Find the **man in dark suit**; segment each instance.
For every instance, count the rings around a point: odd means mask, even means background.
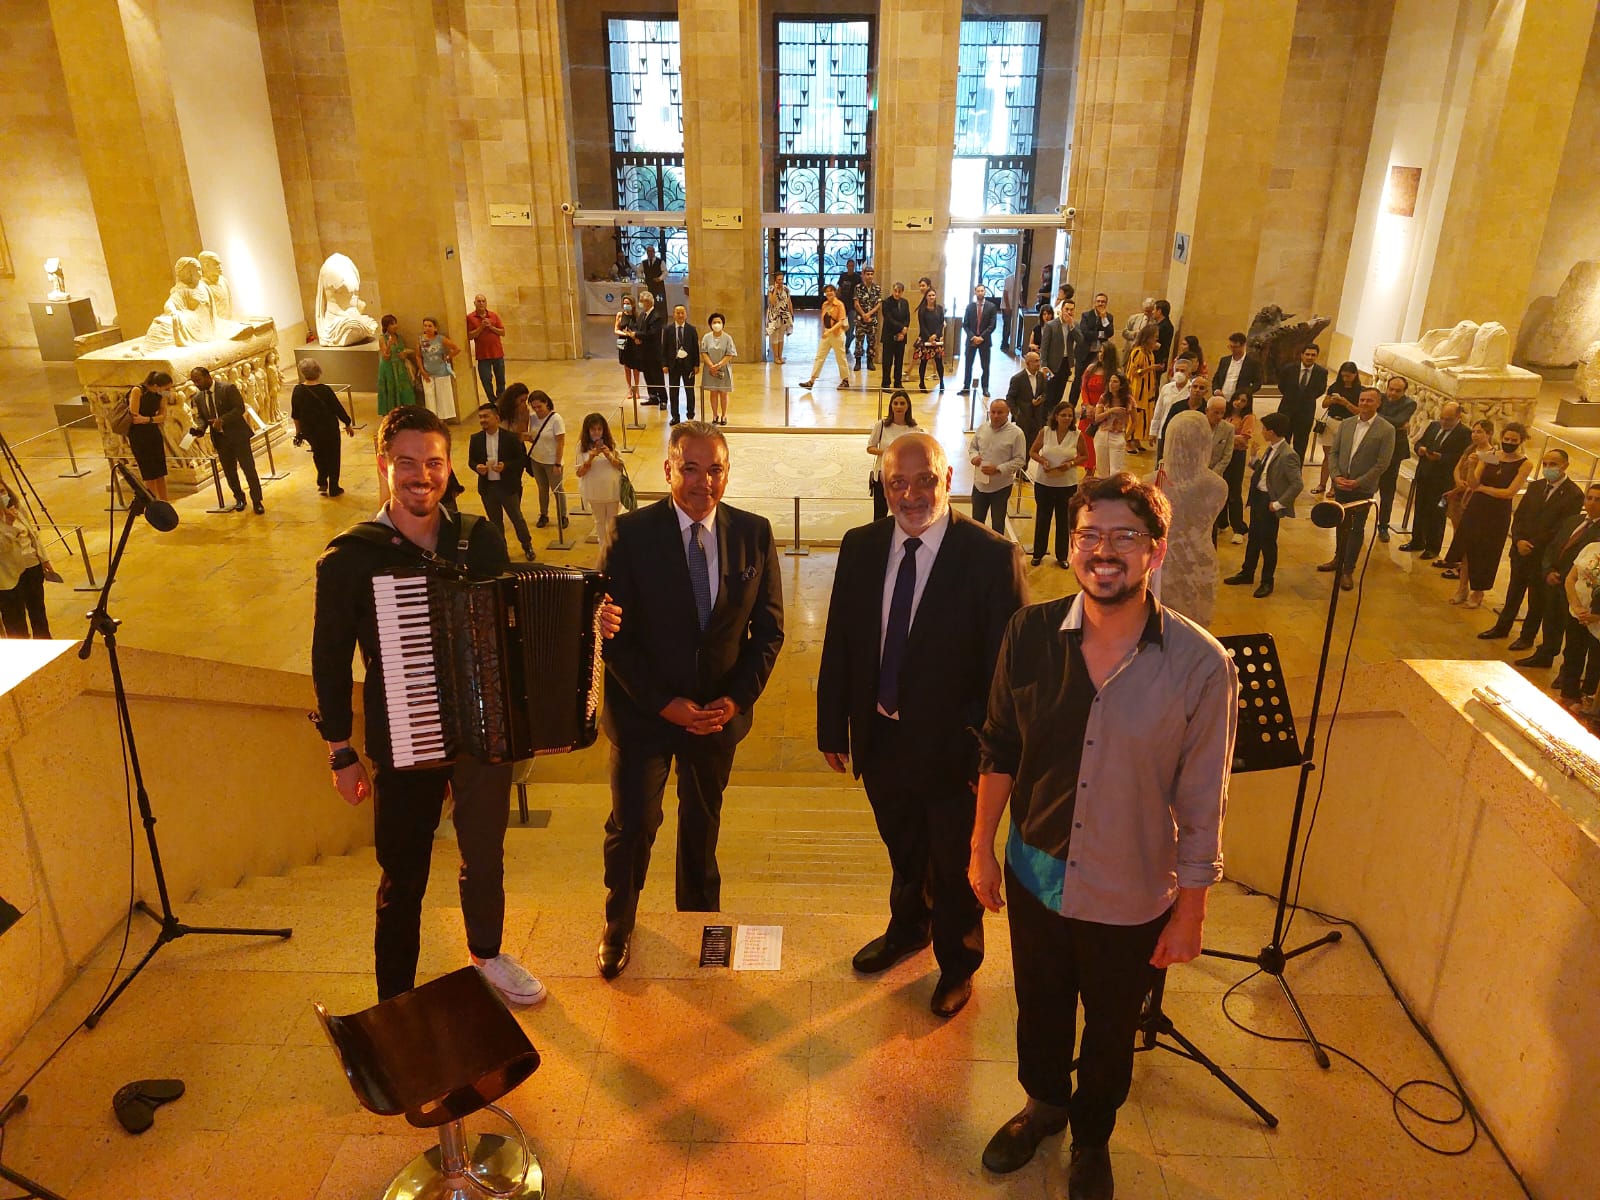
[[[1286,364],[1279,372],[1276,382],[1281,396],[1279,411],[1289,416],[1292,428],[1291,439],[1296,456],[1304,461],[1315,418],[1317,402],[1326,393],[1328,382],[1327,369],[1317,363],[1321,348],[1315,343],[1310,343],[1302,352],[1299,366]]]
[[[1253,396],[1262,384],[1261,368],[1257,359],[1246,354],[1247,338],[1243,332],[1235,332],[1229,335],[1230,355],[1222,359],[1213,372],[1214,388],[1230,401],[1240,391],[1246,391]]]
[[[1294,500],[1302,490],[1301,461],[1288,439],[1293,423],[1284,413],[1278,411],[1263,415],[1261,425],[1266,448],[1256,460],[1248,481],[1249,531],[1245,555],[1240,571],[1224,580],[1228,585],[1252,584],[1258,559],[1261,563],[1262,580],[1252,595],[1262,599],[1273,592],[1280,520],[1295,517]]]
[[[998,307],[987,298],[985,285],[979,284],[974,288],[974,300],[967,305],[963,319],[965,371],[963,385],[958,394],[964,396],[970,394],[974,359],[978,359],[981,365],[981,390],[985,398],[989,398],[989,383],[992,337],[998,321]]]
[[[1027,449],[1031,447],[1035,436],[1044,426],[1050,410],[1049,382],[1044,375],[1039,352],[1030,350],[1023,358],[1024,369],[1014,374],[1009,382],[1006,401],[1013,419],[1023,432]]]
[[[666,365],[670,424],[676,426],[680,421],[680,390],[686,402],[686,417],[692,422],[695,418],[695,382],[700,360],[700,344],[698,330],[687,321],[685,305],[678,305],[673,308],[672,322],[664,326],[661,336],[661,360]]]
[[[671,497],[619,518],[603,563],[613,597],[630,617],[616,638],[605,645],[606,684],[602,726],[612,745],[610,764],[612,803],[604,844],[605,924],[596,958],[601,977],[613,979],[625,968],[669,772],[676,765],[678,801],[676,900],[678,911],[717,911],[721,900],[716,850],[723,796],[737,745],[751,729],[752,707],[766,685],[784,638],[781,580],[774,536],[767,519],[719,503],[729,477],[728,447],[718,428],[692,421],[671,430],[665,467]]]
[[[240,484],[239,472],[242,467],[249,491],[249,497],[256,515],[264,513],[261,487],[251,447],[252,434],[245,412],[245,403],[237,386],[231,383],[214,381],[206,367],[195,367],[190,374],[190,380],[196,389],[194,408],[198,424],[192,434],[208,433],[235,500],[234,511],[242,512],[246,507],[245,493]]]
[[[880,359],[882,366],[881,390],[903,387],[904,358],[911,321],[911,310],[904,294],[904,284],[896,282],[892,288],[891,295],[882,301],[882,345],[880,349]]]
[[[666,320],[663,308],[658,305],[652,292],[644,289],[638,296],[639,312],[635,329],[632,335],[637,350],[638,366],[647,386],[649,397],[647,404],[663,408],[667,406],[667,391],[663,375],[662,358],[663,331]]]
[[[1404,461],[1412,456],[1408,432],[1409,424],[1417,409],[1417,401],[1407,393],[1408,383],[1403,376],[1393,375],[1386,381],[1384,395],[1379,407],[1379,416],[1394,427],[1395,434],[1391,460],[1380,478],[1377,512],[1378,512],[1378,541],[1386,543],[1390,540],[1390,522],[1400,468]]]
[[[1095,295],[1092,310],[1084,314],[1078,324],[1079,341],[1075,358],[1076,368],[1071,391],[1071,399],[1075,405],[1080,395],[1082,378],[1089,365],[1099,356],[1103,347],[1112,338],[1115,328],[1114,318],[1109,310],[1109,300],[1106,293],[1100,292]]]
[[[1507,648],[1513,651],[1524,651],[1533,648],[1545,612],[1546,590],[1542,568],[1544,554],[1558,526],[1577,512],[1583,503],[1583,490],[1566,475],[1570,457],[1560,447],[1550,447],[1542,457],[1540,474],[1529,482],[1513,517],[1508,555],[1510,571],[1505,602],[1495,626],[1477,636],[1486,641],[1509,635],[1526,595],[1528,608],[1519,636]]]
[[[1357,414],[1341,423],[1337,437],[1329,453],[1330,464],[1331,498],[1346,505],[1372,499],[1376,494],[1380,479],[1392,455],[1394,446],[1394,426],[1378,415],[1380,392],[1369,386],[1360,392]],[[1320,572],[1339,571],[1339,587],[1345,591],[1354,588],[1353,572],[1359,560],[1370,505],[1361,504],[1350,523],[1348,537],[1343,546],[1336,544],[1333,558],[1317,567]]]
[[[1158,315],[1158,339],[1156,353],[1156,364],[1163,376],[1167,373],[1172,353],[1172,345],[1175,334],[1175,327],[1170,317],[1171,305],[1166,299],[1157,299],[1155,305]]]
[[[498,411],[493,404],[485,403],[477,409],[481,430],[469,439],[469,465],[478,477],[478,491],[487,517],[504,536],[505,517],[509,516],[527,561],[536,560],[530,532],[520,507],[522,491],[521,481],[528,464],[528,456],[520,438],[513,433],[501,431]]]
[[[1454,484],[1454,473],[1458,462],[1470,443],[1470,431],[1460,418],[1460,408],[1456,402],[1446,402],[1440,406],[1438,419],[1430,423],[1413,448],[1418,460],[1412,484],[1414,501],[1411,538],[1399,548],[1403,551],[1420,551],[1423,559],[1436,557],[1442,548],[1446,522],[1442,499]]]
[[[1061,398],[1068,380],[1066,327],[1062,318],[1056,314],[1052,306],[1046,304],[1040,308],[1040,323],[1038,329],[1038,342],[1041,365],[1049,374],[1047,407],[1052,408]]]
[[[856,953],[852,965],[864,975],[880,972],[932,942],[941,973],[930,1007],[940,1016],[955,1016],[971,995],[971,977],[983,959],[982,910],[966,881],[979,755],[975,732],[981,726],[998,651],[1009,618],[1027,600],[1020,550],[1014,543],[949,509],[950,464],[936,439],[914,432],[896,439],[883,456],[882,475],[891,517],[848,531],[840,547],[818,677],[818,746],[834,771],[853,770],[863,781],[892,866],[888,929]]]
[[[1564,582],[1580,550],[1600,538],[1600,484],[1591,484],[1585,494],[1581,510],[1557,525],[1543,556],[1542,565],[1545,594],[1541,641],[1533,654],[1516,662],[1515,666],[1527,668],[1550,667],[1565,638],[1567,645],[1557,683],[1564,683],[1568,666],[1576,660],[1581,675],[1583,656],[1574,653],[1578,640],[1589,636],[1586,628],[1570,616]],[[1578,682],[1575,676],[1572,681],[1574,689]]]

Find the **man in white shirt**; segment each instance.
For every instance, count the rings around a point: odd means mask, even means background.
[[[1271,412],[1260,418],[1266,448],[1256,460],[1248,480],[1249,532],[1245,555],[1240,571],[1224,580],[1227,585],[1252,584],[1258,559],[1261,563],[1262,579],[1254,594],[1257,599],[1272,594],[1277,560],[1277,544],[1280,520],[1294,517],[1293,502],[1303,488],[1300,459],[1287,438],[1293,428],[1291,418],[1283,412]]]
[[[1262,383],[1259,364],[1253,359],[1246,356],[1247,339],[1243,332],[1234,332],[1229,337],[1230,357],[1225,359],[1219,364],[1214,373],[1217,388],[1229,401],[1238,391],[1247,391],[1253,396]]]
[[[504,520],[509,517],[528,562],[536,560],[529,529],[521,509],[522,479],[528,460],[520,439],[515,433],[501,431],[498,411],[493,404],[485,403],[477,410],[481,428],[469,441],[469,466],[478,476],[478,489],[486,516],[504,534]]]
[[[1160,390],[1151,420],[1151,433],[1157,442],[1157,464],[1160,464],[1164,447],[1163,429],[1167,418],[1186,401],[1190,388],[1190,380],[1194,367],[1192,359],[1182,358],[1175,365],[1172,377]]]
[[[969,447],[971,463],[974,469],[972,492],[972,515],[974,520],[987,521],[996,532],[1005,534],[1007,506],[1017,473],[1025,467],[1027,459],[1027,444],[1023,431],[1010,420],[1009,407],[1004,399],[995,399],[989,405],[989,420],[973,433]]]
[[[1372,499],[1393,453],[1395,427],[1378,416],[1380,393],[1374,386],[1360,392],[1356,417],[1342,422],[1336,439],[1329,452],[1332,498],[1345,506],[1356,505],[1344,545],[1336,545],[1334,556],[1316,569],[1323,572],[1340,571],[1339,587],[1349,591],[1353,586],[1353,571],[1359,560]]]

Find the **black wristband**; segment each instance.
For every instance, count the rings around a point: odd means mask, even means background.
[[[346,746],[330,752],[329,759],[330,769],[336,772],[352,765],[356,765],[360,760],[359,753],[352,747]]]

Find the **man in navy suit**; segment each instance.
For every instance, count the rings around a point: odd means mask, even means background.
[[[990,397],[989,380],[992,339],[998,320],[998,308],[987,298],[985,285],[979,284],[974,291],[974,299],[966,308],[962,325],[965,337],[965,368],[963,385],[959,394],[964,396],[970,394],[974,359],[978,359],[981,366],[981,390],[985,398]]]
[[[784,639],[780,562],[768,520],[720,503],[729,475],[728,447],[719,429],[689,420],[672,428],[665,469],[671,497],[619,518],[601,567],[609,576],[611,594],[624,611],[637,614],[605,648],[606,682],[602,726],[612,745],[610,768],[612,803],[604,844],[605,924],[596,956],[601,977],[612,980],[624,970],[655,835],[663,819],[663,796],[669,770],[676,766],[678,809],[676,900],[678,911],[718,911],[721,882],[716,857],[722,802],[737,745],[751,729],[753,705],[765,687]]]
[[[978,763],[978,736],[1005,626],[1027,597],[1019,546],[949,508],[950,465],[939,442],[924,433],[910,433],[895,440],[883,455],[882,480],[892,516],[848,531],[840,547],[818,677],[818,746],[834,771],[852,770],[863,780],[892,868],[887,929],[856,953],[852,965],[863,974],[879,973],[931,943],[941,973],[930,1006],[941,1017],[955,1016],[971,997],[971,978],[983,959],[982,908],[966,882]]]

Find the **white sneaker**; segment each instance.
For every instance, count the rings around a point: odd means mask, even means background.
[[[490,959],[481,959],[474,955],[472,960],[507,1003],[522,1006],[535,1006],[546,998],[547,988],[510,955],[503,953]]]
[[[1231,535],[1231,543],[1235,545],[1242,544],[1245,540],[1242,534],[1235,533]]]

